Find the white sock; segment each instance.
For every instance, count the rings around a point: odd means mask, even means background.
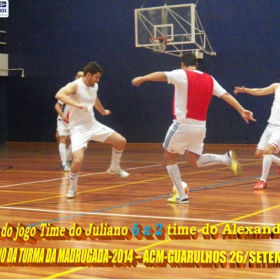
[[[277,164],[280,165],[280,158],[274,155],[271,155],[272,159],[272,163],[273,162]]]
[[[117,170],[118,169],[120,165],[120,161],[122,156],[123,150],[122,151],[118,151],[113,148],[112,149],[112,155],[110,169],[115,170]]]
[[[74,173],[70,172],[70,189],[75,190],[77,189],[77,184],[80,173],[72,174]]]
[[[265,182],[266,182],[269,172],[272,162],[272,155],[265,155],[264,154],[263,159],[262,176],[260,180],[264,181]]]
[[[197,165],[198,167],[202,167],[214,165],[228,165],[228,158],[227,154],[222,155],[212,154],[202,154],[198,160],[197,161]]]
[[[187,197],[184,190],[182,186],[181,175],[180,176],[180,171],[177,164],[173,164],[175,165],[170,165],[166,166],[166,168],[170,177],[176,188],[178,192],[180,197]]]
[[[68,147],[68,149],[66,151],[66,160],[68,161],[72,161],[72,147],[71,143]]]
[[[66,163],[66,144],[62,143],[60,143],[59,146],[59,151],[62,164],[63,165],[67,164]]]

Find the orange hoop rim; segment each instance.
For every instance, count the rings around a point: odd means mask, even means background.
[[[165,43],[163,44],[167,44],[169,42],[167,38],[165,37],[150,37],[150,39],[149,37],[150,41],[161,40]]]

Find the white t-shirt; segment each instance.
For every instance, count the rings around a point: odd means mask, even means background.
[[[269,123],[277,125],[280,125],[280,84],[275,92],[275,95],[273,103],[271,110],[271,112],[270,116],[268,120]]]
[[[82,78],[80,78],[74,81],[77,85],[77,89],[74,95],[69,95],[69,97],[74,101],[85,105],[88,107],[88,111],[83,110],[72,106],[69,106],[69,119],[70,129],[76,128],[79,127],[83,127],[92,126],[95,120],[93,108],[96,99],[97,97],[98,85],[96,82],[94,87],[90,87],[86,86],[82,80]]]

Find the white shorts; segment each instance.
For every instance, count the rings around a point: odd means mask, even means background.
[[[63,120],[59,120],[58,118],[57,123],[57,131],[60,137],[61,136],[68,136],[70,135],[69,126],[67,122],[66,124]]]
[[[93,126],[92,124],[89,128],[88,126],[78,127],[75,128],[70,130],[70,135],[72,146],[72,153],[79,150],[83,148],[86,148],[89,141],[91,140],[99,142],[104,142],[114,131],[114,130],[102,124],[97,121],[94,121]]]
[[[257,146],[257,149],[262,150],[264,150],[267,144],[269,144],[275,147],[276,149],[275,153],[278,153],[280,148],[280,125],[268,124],[261,137],[259,142]]]
[[[195,154],[201,155],[203,151],[205,135],[206,135],[206,129],[205,124],[194,120],[187,121],[183,123],[178,121],[174,120],[172,125],[170,126],[165,138],[163,145],[164,149],[170,153],[177,153],[181,155],[185,154],[186,150],[190,152],[197,153]]]

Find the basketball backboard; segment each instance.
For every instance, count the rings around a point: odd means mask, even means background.
[[[216,55],[212,48],[196,11],[196,4],[184,4],[182,5],[174,5],[135,9],[134,13],[135,19],[135,46],[151,49],[155,52],[159,52],[177,56],[181,56],[185,51],[191,51],[201,56],[202,52],[211,55]]]

